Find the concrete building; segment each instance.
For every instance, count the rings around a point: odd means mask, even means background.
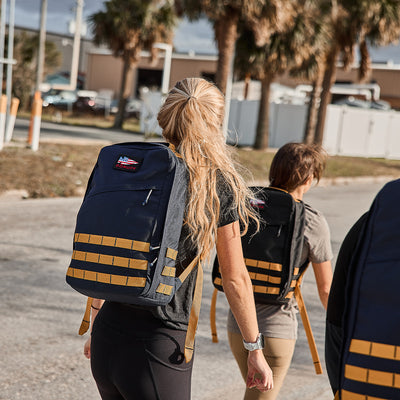
[[[86,89],[100,91],[104,89],[112,89],[116,95],[120,89],[122,66],[122,59],[113,57],[109,50],[101,49],[92,49],[88,55],[88,59]],[[184,54],[173,53],[171,61],[171,70],[169,83],[170,88],[176,82],[186,77],[201,77],[212,80],[215,78],[215,73],[217,66],[217,56],[201,55],[192,53]],[[162,77],[164,61],[164,55],[161,50],[159,56],[155,61],[151,60],[149,52],[143,52],[141,58],[136,67],[131,69],[128,79],[130,80],[132,97],[137,97],[139,89],[144,86],[149,88],[160,89],[162,81]]]
[[[111,89],[118,94],[123,61],[112,56],[110,50],[91,49],[87,56],[87,71],[86,88],[92,90]],[[194,54],[184,54],[174,53],[172,57],[170,81],[170,86],[182,78],[192,76],[204,77],[210,79],[214,78],[217,66],[217,56]],[[400,65],[378,63],[372,65],[370,81],[379,85],[381,89],[381,99],[390,102],[393,108],[400,108]],[[164,58],[162,51],[157,61],[151,62],[149,53],[143,51],[143,55],[136,68],[131,69],[130,77],[133,97],[138,96],[138,90],[141,86],[154,87],[160,87],[161,83]],[[343,83],[357,83],[357,67],[345,71],[339,67],[337,73],[336,81]],[[286,74],[277,78],[276,82],[293,87],[306,82],[293,79]]]

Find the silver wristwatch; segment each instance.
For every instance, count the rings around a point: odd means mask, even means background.
[[[246,350],[251,351],[252,351],[265,348],[264,347],[264,337],[260,332],[259,334],[256,341],[257,342],[247,342],[244,340],[243,339],[243,344]]]

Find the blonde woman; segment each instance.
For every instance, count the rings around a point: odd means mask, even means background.
[[[242,256],[239,222],[246,228],[250,218],[255,218],[248,204],[249,192],[233,165],[221,128],[224,115],[224,98],[220,91],[211,83],[199,78],[187,78],[177,83],[169,93],[158,115],[158,121],[166,141],[174,145],[186,163],[189,172],[188,193],[185,220],[179,245],[177,268],[183,270],[198,254],[203,261],[208,258],[216,245],[225,292],[247,346],[259,347],[250,352],[247,361],[248,368],[247,385],[264,392],[273,388],[272,373],[257,342],[260,339],[251,284]],[[92,372],[103,400],[125,400],[129,399],[152,400],[190,400],[192,361],[186,364],[183,353],[197,271],[193,270],[168,305],[157,307],[136,307],[131,305],[94,300],[92,318],[94,322],[91,337],[85,344],[84,353],[91,360]]]

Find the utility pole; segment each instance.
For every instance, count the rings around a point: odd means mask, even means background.
[[[3,60],[4,57],[5,43],[5,30],[6,22],[7,4],[7,0],[2,0],[1,3],[1,10],[0,31],[0,56]],[[3,72],[4,64],[2,61],[0,71],[0,95],[2,94],[3,88]]]
[[[76,14],[74,28],[74,37],[72,53],[71,69],[70,76],[70,80],[69,84],[56,84],[51,87],[56,89],[67,90],[76,90],[78,74],[79,64],[80,46],[82,31],[83,2],[83,0],[76,0]]]
[[[171,67],[172,51],[172,47],[170,44],[162,43],[158,43],[158,42],[153,44],[153,48],[156,48],[161,49],[165,51],[164,58],[163,74],[162,79],[162,83],[161,92],[164,97],[168,92],[169,88],[170,74]]]
[[[38,62],[37,68],[36,87],[36,92],[40,91],[40,86],[42,82],[43,76],[44,67],[45,51],[46,29],[47,5],[47,0],[41,0],[41,11],[40,28],[39,39]]]
[[[234,67],[234,62],[236,54],[236,45],[234,48],[234,53],[231,60],[229,68],[228,76],[227,77],[225,99],[225,112],[222,129],[225,138],[226,141],[228,137],[228,127],[229,121],[230,109],[232,94],[233,79]]]
[[[15,0],[10,0],[9,28],[8,31],[8,52],[7,57],[9,61],[13,59],[14,35],[15,10]],[[10,62],[7,65],[6,94],[8,99],[7,112],[7,116],[9,116],[10,112],[11,101],[12,93],[12,65],[14,65]]]
[[[74,37],[72,59],[71,72],[70,76],[70,80],[71,90],[75,90],[77,85],[78,71],[79,63],[80,45],[82,29],[83,0],[77,0],[76,16]]]
[[[32,105],[31,116],[27,140],[33,151],[37,151],[39,145],[40,127],[42,106],[42,102],[40,88],[43,78],[45,55],[46,28],[47,6],[47,0],[41,0],[41,16],[40,21],[39,44],[38,52],[37,71],[35,92]]]

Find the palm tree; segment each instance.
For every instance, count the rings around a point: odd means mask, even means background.
[[[331,28],[327,21],[330,11],[330,0],[305,0],[302,6],[303,12],[308,20],[308,30],[303,31],[307,36],[304,37],[304,44],[297,50],[301,53],[302,62],[297,66],[291,69],[291,75],[300,78],[304,81],[312,83],[312,89],[308,105],[306,121],[304,132],[303,141],[309,144],[313,143],[317,121],[324,74],[324,68],[323,57],[326,51],[326,47],[330,43],[332,35]]]
[[[235,49],[235,43],[237,39],[237,29],[240,17],[242,14],[244,0],[176,0],[175,3],[178,11],[178,15],[186,15],[191,20],[195,20],[205,16],[209,19],[213,26],[215,39],[218,49],[218,55],[217,72],[215,82],[222,92],[226,93],[226,86],[231,64]]]
[[[14,58],[18,61],[13,67],[12,81],[13,81],[12,87],[13,95],[20,99],[22,108],[28,111],[30,103],[30,97],[35,86],[36,75],[37,71],[37,60],[39,39],[37,35],[30,36],[25,32],[21,32],[15,36],[14,43]],[[44,76],[45,76],[57,69],[61,64],[61,53],[57,50],[56,45],[52,42],[46,40],[45,47],[45,54],[46,62],[44,66]],[[7,54],[8,40],[5,40],[5,54]]]
[[[374,45],[386,45],[398,41],[400,34],[400,3],[395,0],[332,0],[332,15],[333,39],[325,57],[325,69],[318,120],[315,136],[315,143],[322,144],[327,107],[331,99],[330,90],[335,80],[337,59],[341,53],[344,68],[351,65],[354,59],[355,44],[359,44],[361,58],[359,72],[359,81],[365,80],[370,70],[370,62],[367,41]]]
[[[356,39],[356,33],[351,23],[351,18],[348,11],[342,5],[339,0],[332,0],[330,14],[329,23],[331,27],[332,36],[329,44],[325,49],[325,54],[323,60],[323,74],[321,95],[317,121],[314,136],[314,142],[321,145],[323,141],[323,133],[327,110],[328,105],[331,101],[331,95],[330,90],[336,79],[337,63],[339,55],[342,54],[343,67],[346,69],[352,64],[354,59],[353,44]]]
[[[291,14],[285,11],[292,10],[291,2],[280,0],[270,0],[266,1],[256,0],[175,0],[176,7],[180,15],[184,14],[191,20],[198,19],[205,15],[213,25],[214,33],[218,51],[218,59],[216,79],[216,84],[225,94],[228,77],[235,51],[235,44],[238,37],[238,26],[241,20],[246,21],[253,26],[255,39],[257,40],[259,45],[263,45],[270,34],[276,30],[281,30],[285,26],[285,22],[290,18]],[[258,23],[253,24],[254,20]]]
[[[245,27],[237,43],[237,55],[236,66],[243,75],[250,72],[254,78],[261,81],[261,97],[260,101],[256,137],[254,147],[259,150],[268,148],[269,126],[270,86],[276,76],[286,71],[297,76],[305,69],[305,64],[310,63],[308,71],[312,71],[311,60],[315,52],[316,36],[311,22],[313,15],[310,11],[308,0],[302,0],[296,3],[296,14],[291,17],[291,25],[287,22],[285,31],[276,31],[270,35],[268,40],[257,38],[253,28]],[[257,47],[257,42],[266,44]]]
[[[122,128],[124,117],[124,112],[127,99],[130,93],[129,83],[127,78],[130,70],[139,60],[142,49],[152,49],[152,45],[157,41],[170,42],[172,37],[172,29],[175,24],[175,13],[172,2],[167,0],[109,0],[104,3],[105,7],[105,11],[101,11],[90,16],[89,19],[94,38],[94,42],[99,45],[104,44],[108,45],[115,57],[121,58],[123,62],[122,74],[120,87],[118,109],[114,124],[114,128]]]

